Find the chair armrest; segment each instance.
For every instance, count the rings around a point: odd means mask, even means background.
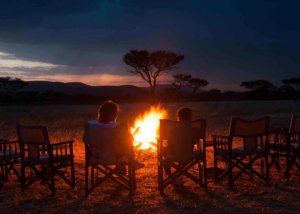
[[[17,146],[18,142],[17,140],[9,141],[10,140],[1,139],[0,142],[0,148],[4,147],[5,150],[6,146],[15,145],[15,148]]]
[[[282,127],[280,128],[275,128],[270,130],[269,133],[275,133],[282,132],[286,132],[287,133],[289,129],[290,128]]]
[[[230,138],[230,136],[226,135],[212,135],[213,138]]]
[[[67,141],[59,142],[51,144],[51,146],[60,146],[69,144],[73,144],[74,142],[74,140],[71,140]]]
[[[20,148],[18,143],[19,142],[15,140],[11,141],[4,139],[0,139],[0,150],[2,158],[15,158],[19,157],[20,153]]]
[[[73,146],[74,140],[70,140],[68,141],[60,142],[52,144],[49,145],[50,149],[53,156],[57,158],[62,158],[69,155],[73,156]]]
[[[277,143],[283,144],[287,143],[288,139],[290,136],[289,137],[289,132],[288,128],[278,128],[271,130],[268,134],[268,144],[279,144]]]

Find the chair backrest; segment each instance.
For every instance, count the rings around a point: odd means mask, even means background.
[[[23,155],[24,155],[24,151],[27,151],[27,155],[26,155],[28,159],[39,159],[41,152],[44,153],[46,148],[50,143],[47,128],[44,126],[29,126],[17,125],[17,130],[18,140],[20,144],[20,146],[23,151]]]
[[[292,115],[291,121],[290,124],[289,133],[294,134],[298,133],[299,135],[300,131],[300,116],[298,115]]]
[[[165,119],[161,119],[160,122],[160,139],[161,141],[166,140],[170,140],[171,135],[174,128],[176,128],[180,127],[182,123],[178,121],[169,120]],[[200,119],[192,121],[189,123],[191,127],[197,130],[199,134],[199,139],[205,139],[206,131],[206,121],[203,119]]]
[[[267,136],[269,129],[269,121],[270,121],[269,117],[265,117],[254,120],[247,120],[239,118],[233,118],[231,119],[230,130],[230,137],[238,137],[243,138],[243,143],[244,151],[249,152],[256,151],[258,147],[258,140],[262,141],[263,138]],[[260,146],[263,146],[262,142],[261,142]]]
[[[167,153],[171,153],[175,159],[184,160],[192,155],[193,151],[193,145],[201,139],[205,142],[206,125],[205,120],[201,119],[193,121],[187,124],[181,122],[162,119],[160,122],[160,138],[158,147],[161,148],[165,147],[170,148],[166,150]]]
[[[289,135],[290,143],[297,143],[299,147],[300,143],[300,116],[298,115],[292,115],[292,116],[289,129]]]
[[[123,157],[127,155],[132,144],[132,138],[126,125],[120,125],[114,128],[103,127],[89,124],[85,125],[85,133],[84,140],[86,144],[88,144],[91,157],[88,157],[94,161],[112,163]]]

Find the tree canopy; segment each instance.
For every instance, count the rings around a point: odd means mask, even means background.
[[[266,91],[271,90],[276,88],[275,85],[268,81],[264,80],[254,80],[252,81],[246,81],[241,83],[240,86],[242,87],[246,87],[244,88],[249,89],[253,91]]]
[[[208,81],[204,80],[205,79],[196,78],[192,78],[190,79],[189,80],[189,84],[192,88],[193,90],[193,94],[196,94],[199,89],[208,85]]]
[[[130,73],[138,75],[145,81],[149,84],[150,92],[155,95],[157,83],[157,78],[163,74],[177,68],[176,66],[184,59],[184,55],[177,54],[173,52],[161,50],[152,52],[145,50],[132,50],[125,54],[123,58],[124,63],[130,66],[132,69],[128,70]]]
[[[292,78],[288,79],[282,80],[282,83],[286,85],[290,86],[296,89],[296,90],[300,90],[300,78]]]
[[[15,91],[24,87],[28,84],[22,80],[18,78],[4,77],[0,77],[0,92],[7,93],[9,93]]]
[[[184,85],[188,84],[188,82],[192,77],[191,75],[187,74],[175,74],[177,75],[173,75],[174,80],[175,81],[171,84],[178,90]]]

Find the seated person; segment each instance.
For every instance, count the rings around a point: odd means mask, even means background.
[[[103,103],[100,107],[98,111],[98,116],[97,120],[91,120],[87,122],[87,125],[106,128],[115,129],[116,133],[117,141],[114,141],[114,145],[107,145],[105,150],[105,145],[101,145],[102,149],[101,148],[101,154],[96,154],[100,152],[100,151],[95,151],[94,156],[97,157],[101,157],[107,161],[111,161],[112,162],[124,157],[127,155],[126,151],[129,151],[129,144],[133,142],[133,138],[126,126],[123,125],[116,121],[119,110],[119,106],[114,101],[108,100]],[[125,163],[116,163],[117,170],[124,174],[126,173],[126,167]],[[142,163],[135,162],[136,169],[140,168],[144,166]],[[109,140],[110,136],[104,136],[104,138],[107,137],[107,139],[104,139],[103,142],[112,142]],[[83,142],[87,142],[86,130],[83,137]]]
[[[180,126],[175,128],[172,132],[170,140],[169,144],[168,142],[167,153],[168,153],[175,158],[178,162],[182,162],[192,157],[194,153],[193,151],[194,145],[198,142],[199,138],[199,134],[197,130],[198,129],[191,128],[190,121],[191,123],[191,110],[188,108],[180,108],[177,113],[177,118],[179,122],[180,120]]]
[[[126,130],[122,129],[120,123],[116,122],[118,111],[119,113],[119,106],[114,102],[110,100],[103,102],[98,111],[98,118],[87,122],[87,125],[100,127],[107,128],[118,128],[118,131],[124,133],[120,135],[120,141],[118,141],[119,145],[107,145],[107,150],[105,149],[105,145],[101,145],[103,149],[101,150],[101,154],[97,155],[96,153],[100,151],[95,151],[94,156],[100,156],[108,161],[112,161],[115,159],[124,157],[126,155],[126,151],[128,151],[128,146],[130,146],[125,144],[127,144],[133,140],[132,136],[129,134],[128,130]],[[125,174],[126,173],[126,169],[125,164],[121,163],[116,165],[119,171]],[[83,137],[84,142],[87,142],[86,130]],[[108,138],[107,140],[103,140],[103,142],[110,142]],[[128,139],[123,139],[126,138]]]
[[[183,162],[187,160],[193,156],[194,152],[194,145],[198,142],[199,138],[199,134],[197,130],[193,128],[192,129],[190,124],[191,120],[191,116],[192,118],[191,110],[188,108],[182,108],[177,111],[177,120],[180,121],[180,126],[175,128],[172,130],[170,139],[167,146],[166,151],[166,155],[171,159],[177,162]],[[182,185],[183,183],[182,178],[180,177],[172,184],[175,185]],[[170,166],[166,165],[164,167],[166,173],[170,175],[171,174],[171,170]]]

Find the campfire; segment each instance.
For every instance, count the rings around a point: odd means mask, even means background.
[[[131,132],[134,138],[134,147],[139,150],[145,150],[156,151],[157,149],[157,140],[159,132],[159,120],[167,117],[167,111],[159,106],[159,105],[155,106],[151,106],[149,110],[142,114],[138,116],[134,123],[134,127],[131,127]]]

